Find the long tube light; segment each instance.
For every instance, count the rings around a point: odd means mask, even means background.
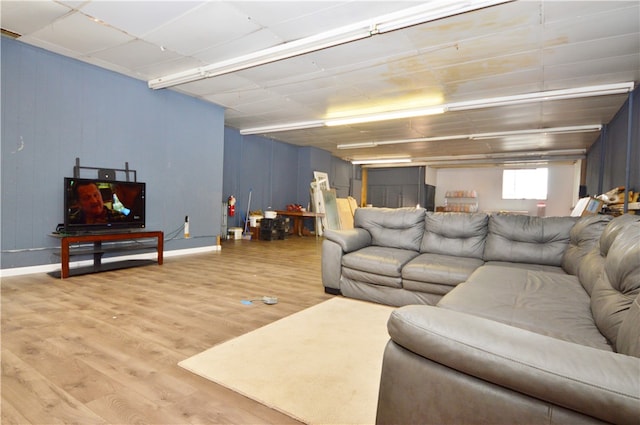
[[[488,1],[430,1],[425,4],[407,9],[378,18],[378,22],[375,26],[378,33],[384,33],[405,28],[423,23],[445,18],[475,10],[493,6],[498,4],[507,3],[511,1],[498,1]]]
[[[563,127],[534,129],[498,132],[489,133],[473,134],[469,137],[472,140],[483,140],[500,138],[504,137],[549,134],[565,134],[589,132],[600,131],[603,125],[597,124],[595,125],[569,126]]]
[[[514,0],[489,0],[481,2],[473,2],[454,0],[442,0],[437,2],[431,2],[392,13],[338,28],[255,52],[212,64],[156,78],[148,81],[148,87],[152,89],[161,89],[230,73],[332,47],[391,31],[475,10],[513,1]]]
[[[559,100],[607,95],[622,94],[632,91],[634,87],[634,82],[626,82],[612,84],[580,87],[567,89],[554,90],[499,97],[450,103],[445,106],[450,111],[460,111],[522,104],[535,102]]]
[[[355,124],[371,122],[376,122],[395,119],[410,118],[421,116],[426,116],[430,115],[441,114],[445,112],[445,108],[440,106],[441,107],[432,107],[419,109],[392,111],[381,113],[331,119],[325,120],[324,125],[329,127],[336,126]]]
[[[278,125],[273,125],[240,130],[240,134],[243,135],[260,134],[277,132],[295,130],[322,127],[325,123],[321,120],[317,120],[313,121],[295,122],[294,123]]]
[[[381,141],[363,142],[348,144],[341,144],[337,145],[337,149],[353,149],[366,148],[387,145],[403,144],[425,142],[456,140],[468,139],[471,140],[481,140],[517,136],[547,134],[565,134],[600,131],[602,127],[600,123],[591,125],[569,126],[561,127],[519,130],[498,132],[454,135],[407,139]]]
[[[351,42],[371,36],[370,28],[350,25],[305,38],[285,43],[269,48],[205,66],[164,76],[148,81],[149,89],[161,89],[226,74],[285,59]]]
[[[635,82],[625,82],[603,85],[579,87],[575,88],[528,93],[508,96],[490,98],[456,102],[425,108],[398,110],[386,113],[381,113],[366,115],[346,116],[342,118],[312,121],[308,122],[283,124],[264,127],[250,128],[241,130],[241,134],[256,134],[305,128],[328,126],[346,125],[350,124],[420,116],[451,111],[460,111],[538,102],[630,93],[635,86]],[[416,139],[415,141],[428,141],[445,140],[428,138],[429,139]],[[392,141],[395,143],[410,143],[414,141]],[[455,138],[468,138],[472,136],[479,137],[483,135],[468,135],[464,137]],[[314,125],[306,125],[310,122]]]
[[[379,164],[388,164],[405,163],[409,163],[413,161],[408,158],[390,158],[388,159],[369,159],[357,160],[353,160],[350,162],[354,165]]]

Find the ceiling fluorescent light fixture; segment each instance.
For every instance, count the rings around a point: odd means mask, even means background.
[[[500,97],[450,103],[445,106],[450,111],[460,111],[521,104],[546,101],[569,99],[607,95],[622,94],[628,93],[634,89],[634,82],[581,87],[568,89],[554,90]]]
[[[161,89],[226,74],[328,48],[351,42],[382,33],[482,8],[508,2],[504,0],[497,0],[478,2],[462,2],[458,0],[448,0],[436,2],[429,2],[425,5],[409,8],[393,13],[338,28],[255,52],[212,64],[156,78],[148,81],[149,89]]]
[[[393,111],[381,113],[363,115],[331,119],[325,120],[324,124],[329,127],[336,126],[382,121],[415,117],[440,114],[444,113],[447,110],[443,107],[430,107],[428,108],[424,108],[407,110]]]
[[[549,128],[518,130],[512,131],[456,135],[427,137],[421,138],[392,140],[369,142],[364,142],[349,144],[341,144],[337,145],[337,149],[352,149],[373,147],[387,145],[442,141],[467,139],[472,140],[492,139],[504,137],[527,135],[552,134],[559,134],[576,133],[600,131],[602,127],[601,123],[592,125],[570,126]]]
[[[409,163],[413,161],[409,158],[390,158],[388,159],[378,159],[352,160],[351,163],[355,165],[378,164],[388,164],[405,163]]]
[[[583,159],[587,149],[565,149],[563,150],[537,151],[520,153],[516,152],[512,153],[486,154],[456,155],[413,158],[412,161],[415,164],[423,164],[436,166],[443,165],[495,163],[504,163],[510,161],[524,162],[545,160],[546,161],[569,160]]]
[[[336,149],[352,149],[374,147],[384,145],[388,145],[401,144],[422,142],[441,141],[452,140],[465,139],[469,139],[471,135],[455,135],[451,136],[441,136],[421,138],[409,139],[403,139],[382,141],[368,142],[357,143],[349,144],[338,144]]]
[[[282,44],[269,48],[205,66],[161,77],[147,81],[150,89],[161,89],[230,73],[258,66],[339,45],[351,42],[371,36],[371,30],[368,23],[359,23],[352,25],[346,26]]]
[[[316,120],[314,121],[310,121],[296,122],[287,124],[275,125],[259,127],[249,128],[240,130],[240,134],[243,135],[261,134],[285,131],[305,129],[311,128],[322,127],[325,123],[321,120]]]
[[[369,148],[378,146],[378,142],[363,142],[361,143],[343,144],[339,144],[337,145],[337,149],[350,149]]]
[[[474,134],[470,135],[469,139],[476,140],[482,140],[516,136],[538,135],[555,134],[564,134],[579,133],[600,131],[603,125],[597,124],[595,125],[591,125],[571,126],[550,128],[546,128],[522,130],[499,132]]]
[[[328,119],[324,121],[313,121],[313,125],[305,125],[305,123],[293,123],[274,126],[278,129],[273,131],[282,131],[323,126],[336,126],[422,116],[437,114],[449,111],[461,111],[554,100],[568,99],[629,93],[635,86],[635,82],[626,82],[605,85],[589,86],[574,88],[531,93],[450,103],[443,105],[426,108],[405,110],[399,110],[383,113],[354,116],[349,116],[342,118]],[[446,139],[422,138],[398,141],[376,142],[377,145],[388,144],[410,143],[428,141],[444,140]],[[450,136],[459,139],[465,138],[496,137],[502,137],[508,135],[503,133],[497,136],[485,134]],[[255,129],[240,130],[242,134],[252,134],[259,133]],[[553,129],[539,130],[543,133],[551,133]],[[340,145],[340,149],[350,149],[349,145]],[[602,128],[591,130],[586,129],[581,131],[598,131]],[[521,135],[526,133],[518,132],[510,135]]]
[[[468,12],[504,3],[512,2],[512,0],[468,1],[451,0],[447,1],[430,1],[425,4],[396,12],[379,18],[375,27],[378,33],[383,33],[400,29]]]

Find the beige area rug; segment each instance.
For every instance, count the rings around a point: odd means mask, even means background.
[[[242,394],[308,424],[371,424],[375,422],[378,392],[384,347],[389,339],[386,324],[393,307],[336,297],[251,332],[213,347],[179,363],[181,367]]]

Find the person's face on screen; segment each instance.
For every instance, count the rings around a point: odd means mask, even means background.
[[[95,184],[88,184],[86,185],[78,186],[77,191],[80,204],[87,218],[99,217],[104,213],[104,206],[101,193]]]

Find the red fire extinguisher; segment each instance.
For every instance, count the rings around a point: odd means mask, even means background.
[[[234,217],[235,213],[235,206],[236,200],[234,196],[232,194],[228,199],[228,216],[230,217]]]

